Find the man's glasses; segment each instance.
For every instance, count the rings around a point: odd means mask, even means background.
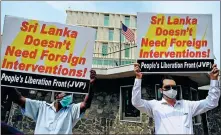
[[[167,85],[163,87],[165,90],[170,90],[172,87],[173,90],[177,90],[177,86],[175,85]]]

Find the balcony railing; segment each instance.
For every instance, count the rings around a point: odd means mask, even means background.
[[[111,48],[109,48],[108,47],[109,53],[105,54],[101,53],[93,53],[93,60],[92,67],[95,68],[109,68],[121,66],[125,65],[129,65],[136,62],[136,59],[133,57],[134,55],[131,49],[134,48],[138,47],[136,46],[132,46],[130,47],[129,47],[125,49],[121,49],[121,60],[119,58],[120,58],[120,51],[111,51]],[[124,50],[126,50],[129,49],[130,55],[129,53],[129,57],[122,57],[124,54]],[[121,62],[121,63],[120,65],[120,60]]]

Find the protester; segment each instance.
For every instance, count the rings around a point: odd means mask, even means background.
[[[134,86],[132,92],[132,103],[134,107],[135,107],[143,113],[147,113],[149,116],[154,118],[155,124],[155,130],[156,134],[193,134],[193,128],[192,117],[204,113],[209,110],[213,109],[218,106],[220,94],[219,82],[218,81],[219,71],[216,64],[213,65],[212,70],[210,74],[210,88],[206,99],[198,101],[176,100],[177,88],[175,80],[171,77],[166,77],[162,79],[162,87],[160,90],[163,95],[162,101],[152,100],[147,100],[141,99],[141,83],[142,75],[140,72],[139,64],[134,64],[134,71],[136,75]]]
[[[33,100],[28,98],[23,97],[17,90],[8,90],[8,94],[11,99],[16,103],[21,106],[23,114],[31,118],[36,122],[35,133],[36,134],[72,134],[72,129],[81,117],[82,114],[90,107],[94,93],[94,88],[93,86],[96,79],[96,72],[93,70],[91,70],[90,75],[90,86],[89,91],[83,102],[76,104],[72,103],[72,95],[63,93],[60,93],[56,95],[56,101],[51,104],[49,104],[44,101]]]

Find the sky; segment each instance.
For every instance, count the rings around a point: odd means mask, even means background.
[[[66,10],[69,9],[74,10],[102,12],[124,13],[135,14],[138,12],[145,12],[166,13],[172,13],[195,14],[213,14],[213,46],[214,54],[216,58],[215,62],[220,69],[220,1],[116,1],[107,1],[109,2],[101,1],[24,1],[26,2],[18,1],[2,1],[1,7],[1,34],[3,29],[4,19],[4,15],[10,15],[20,17],[45,21],[52,22],[57,22],[65,24],[66,20]]]

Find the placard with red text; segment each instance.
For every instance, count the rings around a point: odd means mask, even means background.
[[[137,60],[141,68],[141,72],[145,73],[146,72],[206,72],[210,71],[214,62],[213,47],[212,24],[212,14],[169,14],[147,13],[138,13],[137,19],[138,33],[137,44],[138,42],[138,58]]]
[[[10,16],[6,16],[4,21],[3,36],[1,52],[1,82],[3,86],[19,87],[24,88],[34,89],[51,90],[72,92],[81,93],[87,93],[89,85],[90,73],[92,66],[93,47],[95,42],[95,34],[96,30],[92,28],[81,27],[77,26],[66,25],[58,23],[53,23],[35,20],[32,20]]]

